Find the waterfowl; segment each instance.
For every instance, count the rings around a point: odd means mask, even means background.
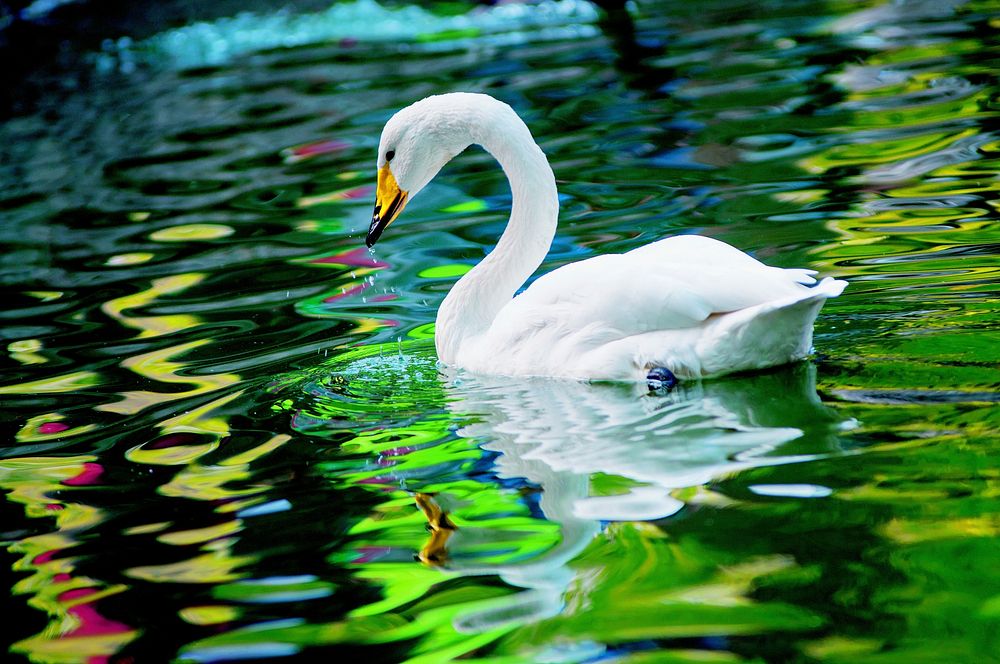
[[[440,362],[481,374],[558,377],[585,380],[642,381],[656,374],[666,379],[708,377],[778,365],[802,359],[811,351],[813,322],[826,299],[841,294],[847,282],[827,277],[817,283],[812,270],[769,267],[722,241],[695,235],[672,236],[621,254],[602,255],[563,266],[536,279],[526,290],[514,296],[546,256],[557,228],[558,202],[554,172],[525,124],[509,106],[485,94],[453,93],[427,97],[395,113],[384,127],[379,144],[376,203],[366,241],[369,248],[446,163],[474,143],[480,145],[499,162],[510,183],[513,198],[510,219],[494,250],[455,284],[439,307],[434,338]]]

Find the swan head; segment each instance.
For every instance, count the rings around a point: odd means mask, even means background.
[[[385,125],[380,140],[377,159],[378,172],[376,198],[371,225],[365,243],[369,248],[377,242],[382,233],[402,211],[408,201],[427,185],[445,164],[474,142],[478,142],[478,133],[486,119],[482,112],[502,103],[486,95],[469,93],[450,93],[426,98],[398,111]]]

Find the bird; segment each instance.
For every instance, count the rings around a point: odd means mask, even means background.
[[[494,249],[455,283],[439,307],[435,327],[435,346],[440,363],[479,374],[572,379],[582,381],[646,382],[651,387],[670,387],[679,379],[701,379],[767,368],[804,359],[812,352],[813,324],[826,299],[838,296],[848,283],[828,276],[817,282],[814,270],[770,267],[727,243],[705,236],[683,234],[661,239],[620,254],[603,254],[563,266],[538,277],[525,290],[518,292],[543,261],[556,234],[559,210],[556,180],[547,158],[525,124],[511,106],[484,93],[453,92],[424,98],[396,112],[384,126],[378,147],[376,201],[366,240],[369,249],[441,168],[471,145],[479,145],[498,161],[509,182],[512,198],[510,218]]]

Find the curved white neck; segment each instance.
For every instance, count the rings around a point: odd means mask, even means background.
[[[488,119],[473,116],[469,129],[473,142],[479,144],[497,159],[507,176],[512,192],[512,209],[509,222],[497,245],[489,255],[456,283],[439,308],[435,335],[439,360],[452,363],[463,341],[486,331],[498,313],[542,262],[550,247],[556,231],[558,212],[558,196],[553,173],[544,154],[534,141],[527,127],[509,107],[503,106],[504,111]]]

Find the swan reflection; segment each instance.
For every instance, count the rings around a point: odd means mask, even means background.
[[[605,536],[615,538],[616,523],[666,520],[697,501],[736,502],[704,486],[733,473],[754,467],[793,463],[839,452],[839,433],[849,424],[821,402],[815,388],[815,366],[805,363],[723,380],[683,383],[666,395],[650,395],[634,384],[593,384],[547,379],[489,378],[440,369],[426,341],[388,348],[364,347],[340,357],[326,372],[286,384],[284,406],[293,412],[292,426],[305,435],[340,438],[343,457],[334,463],[331,476],[381,498],[383,505],[357,527],[356,564],[385,585],[388,605],[428,593],[439,580],[458,577],[494,576],[521,592],[469,601],[456,611],[450,623],[459,631],[476,632],[535,621],[559,614],[570,595],[590,586],[575,559]],[[823,497],[822,487],[760,485],[747,488],[758,495]],[[411,567],[413,551],[431,575],[396,575],[387,566]],[[429,534],[422,533],[412,511],[422,512]]]
[[[450,374],[444,376],[450,412],[460,421],[474,420],[457,431],[458,435],[477,439],[483,448],[500,454],[494,461],[496,477],[503,483],[519,481],[539,488],[537,509],[546,520],[558,524],[560,537],[546,552],[522,561],[484,562],[482,554],[492,539],[497,551],[509,546],[511,533],[486,527],[454,527],[447,519],[448,510],[463,511],[445,492],[421,506],[433,531],[421,558],[459,575],[493,574],[526,591],[487,609],[461,616],[456,627],[476,632],[513,621],[538,620],[558,613],[575,572],[567,565],[600,533],[606,522],[659,520],[675,514],[684,507],[681,489],[700,486],[736,471],[759,466],[796,462],[837,451],[836,432],[844,427],[834,412],[823,405],[815,391],[815,368],[807,363],[761,374],[727,380],[683,384],[667,396],[646,395],[631,386],[546,380],[519,380]],[[594,495],[595,479],[613,477],[614,495]]]

